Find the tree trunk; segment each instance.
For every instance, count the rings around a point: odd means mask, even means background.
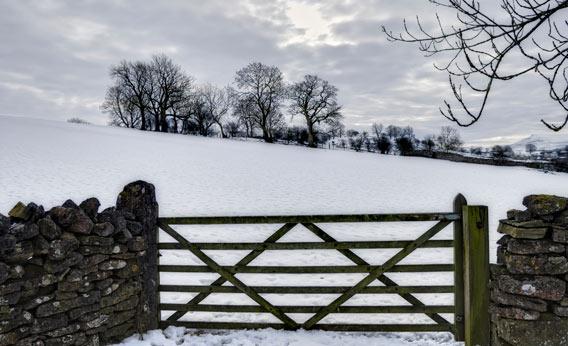
[[[273,143],[273,139],[271,135],[270,134],[269,130],[264,126],[262,127],[263,133],[263,138],[265,142],[269,143]]]
[[[222,124],[219,121],[218,126],[219,126],[222,138],[227,138],[227,137],[224,132]]]
[[[167,121],[167,118],[164,110],[160,115],[160,131],[163,132],[168,132],[168,128],[169,128]]]
[[[143,131],[145,131],[147,130],[146,125],[146,117],[144,109],[141,109],[140,111],[141,121],[141,125],[140,129]]]
[[[154,116],[155,123],[154,124],[154,130],[155,132],[159,132],[160,130],[160,120],[159,115],[157,112]]]
[[[308,122],[307,131],[308,129],[308,146],[314,148],[316,147],[315,140],[314,132],[312,123]]]
[[[173,120],[173,129],[174,133],[178,133],[178,122],[176,117],[174,115]]]

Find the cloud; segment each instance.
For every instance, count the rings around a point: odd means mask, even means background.
[[[426,19],[425,26],[433,25],[433,6],[427,1],[406,0],[392,1],[382,0],[278,1],[246,0],[228,2],[220,0],[201,2],[174,0],[168,2],[113,0],[39,1],[22,0],[3,3],[0,15],[0,43],[3,49],[0,59],[0,113],[64,120],[72,116],[78,116],[103,125],[107,120],[98,107],[110,82],[108,75],[109,67],[123,59],[147,59],[154,53],[167,53],[199,82],[210,82],[225,86],[233,81],[235,71],[251,61],[260,61],[279,66],[288,80],[293,81],[308,73],[316,73],[338,86],[348,126],[364,128],[375,122],[414,126],[419,134],[434,132],[448,123],[437,111],[444,98],[453,102],[445,73],[434,71],[432,58],[424,58],[415,46],[388,42],[379,30],[382,24],[399,31],[403,19],[419,15]],[[484,119],[474,126],[461,131],[468,141],[494,143],[496,138],[514,138],[545,132],[539,121],[541,115],[551,120],[562,116],[547,98],[546,87],[538,78],[523,78],[510,84],[497,85]]]

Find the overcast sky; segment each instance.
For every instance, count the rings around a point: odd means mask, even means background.
[[[152,54],[165,53],[171,57],[199,82],[211,82],[222,86],[232,83],[235,71],[252,61],[279,66],[288,81],[295,81],[308,73],[317,74],[339,87],[339,100],[344,106],[345,122],[348,127],[367,128],[374,122],[413,126],[420,135],[438,131],[440,126],[451,124],[437,112],[444,98],[451,99],[446,73],[434,71],[432,58],[424,58],[414,45],[388,42],[380,30],[381,24],[398,31],[403,19],[419,15],[426,20],[434,19],[435,8],[425,0],[277,1],[250,0],[198,1],[113,0],[69,1],[41,0],[0,0],[0,114],[64,120],[71,117],[80,117],[93,123],[106,124],[107,118],[99,108],[110,80],[108,76],[109,67],[123,59],[148,59]],[[460,131],[470,145],[516,141],[531,134],[548,133],[538,120],[544,116],[551,120],[561,120],[562,114],[548,99],[544,83],[532,74],[510,84],[498,83],[484,118],[472,127]]]

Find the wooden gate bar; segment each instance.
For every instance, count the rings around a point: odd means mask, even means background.
[[[350,214],[342,215],[300,215],[264,216],[237,216],[205,217],[167,217],[159,218],[159,221],[164,224],[175,225],[232,224],[271,224],[294,223],[334,223],[379,222],[399,222],[422,221],[455,221],[460,219],[460,213],[419,213],[385,214],[358,214],[354,215]]]
[[[449,324],[316,324],[313,329],[328,331],[355,332],[453,332],[453,326]],[[183,321],[176,321],[172,322],[160,322],[161,329],[170,326],[177,326],[189,328],[204,329],[259,329],[270,328],[279,330],[287,328],[284,324],[276,323],[232,322],[207,322],[193,321],[189,322]]]
[[[344,293],[327,306],[322,308],[302,325],[304,328],[309,329],[326,316],[332,312],[356,294],[363,288],[369,285],[373,281],[383,274],[387,270],[406,257],[421,245],[446,227],[451,222],[447,221],[440,221],[415,240],[413,243],[407,246],[400,251],[383,264],[382,268],[376,269],[350,289]]]
[[[423,306],[419,307],[415,306],[339,306],[333,313],[358,314],[399,313],[454,313],[454,306],[448,305],[437,305],[435,306]],[[160,305],[160,309],[168,311],[205,312],[245,313],[265,313],[266,311],[262,306],[248,305],[233,305],[211,304],[188,305],[184,304],[174,304],[166,303]],[[283,306],[275,306],[286,313],[316,313],[324,306],[293,306],[281,305]]]
[[[267,294],[338,294],[343,293],[348,290],[351,286],[251,286],[250,288],[258,293]],[[454,293],[454,286],[367,286],[359,293],[366,294],[390,294],[413,293]],[[238,288],[231,286],[216,286],[194,285],[160,285],[159,290],[163,292],[195,292],[218,293],[242,293]]]
[[[282,226],[269,237],[265,241],[265,243],[272,243],[277,241],[286,234],[298,224],[296,223],[287,223]],[[234,267],[235,271],[242,267],[246,266],[260,255],[265,250],[254,250],[249,253],[238,262]],[[189,301],[186,305],[193,305],[198,304],[206,298],[211,293],[204,292],[199,294]],[[222,286],[227,280],[221,276],[209,285],[212,287]],[[186,313],[180,312],[176,312],[167,318],[168,321],[175,321],[182,317]]]
[[[312,224],[304,224],[302,225],[326,242],[331,241],[337,241],[332,237],[316,225]],[[368,265],[370,264],[350,250],[337,250],[350,260],[359,265]],[[409,293],[401,293],[400,296],[414,306],[423,306],[425,305],[417,298]],[[445,324],[450,323],[445,318],[437,314],[427,314],[427,316],[437,323],[440,324]],[[396,282],[384,275],[380,275],[377,279],[387,286],[399,286]],[[392,270],[398,266],[394,266],[385,272],[395,272]],[[452,264],[452,266],[452,272],[454,269]],[[436,267],[439,265],[432,265],[435,266]]]
[[[197,248],[186,239],[168,225],[159,223],[159,226],[169,235],[182,244],[191,252],[203,262],[236,287],[265,309],[266,311],[271,313],[283,322],[288,328],[295,329],[299,326],[297,323],[286,315],[282,310],[274,306],[267,301],[228,271],[225,270],[199,249]]]
[[[345,266],[272,266],[220,266],[225,270],[234,273],[290,273],[294,274],[311,273],[368,273],[382,266],[365,265]],[[388,272],[450,272],[454,270],[454,265],[450,264],[418,264],[414,265],[397,265],[385,271]],[[162,272],[197,272],[204,273],[216,271],[209,267],[197,265],[160,265],[158,269]]]
[[[361,249],[402,248],[410,244],[413,240],[403,240],[399,241],[363,241],[341,242],[291,242],[269,243],[192,243],[201,250],[296,250],[319,249]],[[430,240],[423,245],[422,248],[453,248],[453,240]],[[160,243],[157,249],[164,250],[176,250],[185,249],[178,243]]]

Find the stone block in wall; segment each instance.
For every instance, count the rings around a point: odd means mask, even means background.
[[[568,243],[568,227],[567,227],[555,225],[552,228],[552,239],[554,242],[563,243],[565,244]]]
[[[92,233],[98,236],[104,237],[108,237],[114,233],[115,229],[112,223],[108,222],[102,222],[100,223],[96,223],[94,226]]]
[[[14,223],[9,229],[7,233],[14,236],[17,242],[18,242],[34,238],[39,234],[39,226],[34,223]]]
[[[523,222],[524,221],[530,221],[531,219],[531,215],[529,211],[525,210],[512,209],[512,210],[507,211],[507,219],[515,221]]]
[[[44,267],[48,273],[54,274],[56,273],[60,273],[68,269],[72,266],[76,265],[82,262],[84,256],[79,253],[75,252],[71,252],[62,260],[54,260],[48,259],[45,263]]]
[[[498,319],[495,323],[497,335],[504,341],[509,344],[515,346],[564,346],[568,345],[568,335],[566,332],[568,329],[568,319],[543,320],[531,321],[523,321],[507,319]]]
[[[4,215],[0,213],[0,235],[2,235],[6,234],[11,225],[10,219]]]
[[[568,227],[568,210],[564,210],[556,215],[553,222],[558,225]]]
[[[529,276],[522,278],[518,278],[511,275],[501,275],[496,278],[498,287],[501,291],[512,294],[516,294],[529,297],[534,297],[552,301],[559,301],[563,299],[566,291],[566,283],[564,280],[548,276]]]
[[[564,256],[544,254],[536,255],[518,255],[509,253],[505,253],[504,258],[504,262],[509,272],[513,274],[549,275],[559,275],[568,273],[568,259]]]
[[[559,305],[553,305],[552,308],[553,308],[552,312],[558,316],[564,317],[568,317],[568,307]]]
[[[19,202],[9,211],[8,215],[11,219],[16,221],[25,222],[29,221],[33,222],[37,221],[37,219],[43,215],[44,211],[43,207],[39,206],[34,203],[29,203],[28,205],[24,205],[22,202]]]
[[[97,198],[92,197],[87,199],[81,203],[80,202],[79,208],[93,221],[95,221],[98,213],[98,210],[101,204]]]
[[[519,320],[527,320],[531,321],[538,320],[540,316],[540,312],[536,311],[522,309],[522,308],[506,306],[505,307],[497,306],[492,306],[491,310],[491,314],[498,317]]]
[[[506,250],[510,253],[522,255],[548,254],[552,253],[559,254],[564,254],[566,250],[565,246],[549,240],[531,240],[515,239],[511,239],[507,241],[507,245]]]
[[[32,328],[32,333],[36,334],[40,334],[57,329],[64,327],[68,325],[68,319],[66,315],[62,313],[58,315],[54,315],[44,318],[37,318],[33,321]]]
[[[498,233],[506,234],[514,238],[523,239],[541,239],[545,237],[549,229],[549,225],[544,222],[540,220],[519,222],[505,219],[500,221],[498,229]]]
[[[6,263],[13,264],[24,262],[32,258],[34,254],[34,249],[32,241],[27,240],[20,242],[16,242],[12,248],[10,248],[9,252],[0,257],[0,260],[2,260]],[[3,237],[10,237],[10,235],[7,235]]]
[[[53,240],[58,238],[61,236],[62,232],[61,228],[48,216],[39,220],[38,223],[39,231],[42,235],[44,237],[48,240]]]
[[[527,209],[533,216],[544,216],[549,215],[560,212],[564,210],[568,207],[568,199],[563,197],[548,195],[528,195],[523,200],[523,204]]]

